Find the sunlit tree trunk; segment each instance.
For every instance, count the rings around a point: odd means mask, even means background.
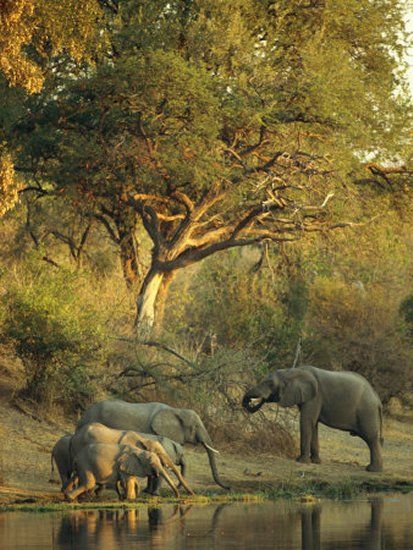
[[[153,330],[155,335],[159,335],[163,325],[165,310],[167,300],[170,286],[175,277],[175,271],[170,271],[165,273],[163,277],[162,282],[159,288],[157,297],[155,305],[155,320]]]
[[[151,269],[145,278],[140,289],[137,299],[137,313],[135,325],[136,330],[139,337],[146,337],[156,335],[161,331],[164,317],[165,307],[170,285],[174,279],[175,271],[162,271]]]
[[[155,324],[156,314],[156,304],[158,296],[165,274],[159,271],[153,270],[151,269],[145,278],[139,292],[137,299],[137,314],[135,324],[135,328],[139,337],[141,338],[145,338],[151,335]]]

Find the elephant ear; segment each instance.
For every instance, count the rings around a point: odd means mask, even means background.
[[[178,415],[173,410],[167,409],[163,409],[156,414],[152,420],[151,427],[155,434],[164,436],[168,438],[179,443],[184,443],[184,432],[183,428],[182,423]]]
[[[137,467],[139,462],[138,458],[134,452],[125,452],[117,459],[118,469],[121,473],[129,475],[136,475]]]
[[[315,397],[317,390],[317,382],[314,376],[309,373],[301,371],[291,372],[293,373],[284,374],[280,389],[280,398],[279,402],[281,406],[288,407],[304,403]]]

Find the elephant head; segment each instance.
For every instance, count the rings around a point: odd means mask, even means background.
[[[165,479],[177,497],[179,497],[179,493],[171,478],[162,465],[158,456],[154,453],[134,447],[126,446],[117,460],[118,471],[121,477],[133,476],[140,477],[157,477],[161,476]]]
[[[202,444],[207,452],[213,477],[216,483],[227,490],[230,487],[225,486],[220,479],[218,472],[214,455],[219,452],[212,447],[212,441],[201,419],[195,411],[188,409],[166,408],[157,412],[152,419],[151,426],[152,431],[156,434],[165,436],[181,444],[189,443],[194,444]]]
[[[243,407],[249,412],[253,413],[257,411],[262,407],[264,403],[272,402],[276,402],[285,407],[290,407],[296,405],[300,405],[313,398],[317,394],[318,388],[318,384],[314,375],[310,372],[304,369],[296,368],[298,369],[279,370],[267,377],[260,383],[246,392],[242,402]],[[255,400],[257,403],[250,403]]]

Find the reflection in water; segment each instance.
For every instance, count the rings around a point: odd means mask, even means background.
[[[327,501],[311,506],[288,502],[249,504],[223,504],[216,506],[164,505],[160,508],[148,506],[137,509],[124,509],[92,511],[77,510],[70,512],[39,514],[18,512],[0,514],[0,548],[7,550],[13,548],[111,549],[136,547],[155,550],[230,548],[250,549],[285,548],[308,550],[333,549],[364,549],[377,550],[383,548],[413,548],[413,495],[398,495],[391,497],[377,497],[363,501],[359,500],[340,502]]]

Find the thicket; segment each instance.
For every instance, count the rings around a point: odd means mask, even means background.
[[[153,346],[138,342],[131,330],[134,316],[134,304],[124,282],[114,250],[106,242],[105,262],[97,261],[92,248],[81,266],[57,244],[49,247],[57,264],[46,261],[42,252],[32,250],[30,235],[21,236],[18,213],[8,215],[1,224],[8,229],[8,243],[3,245],[4,268],[1,277],[1,333],[3,342],[12,343],[25,368],[27,381],[20,394],[47,407],[59,405],[69,412],[80,410],[96,399],[107,394],[133,400],[156,399],[193,406],[206,418],[210,428],[220,440],[230,440],[231,426],[241,421],[247,438],[267,421],[264,416],[248,417],[253,424],[246,423],[240,400],[244,389],[273,369],[290,367],[294,361],[297,344],[301,342],[300,364],[309,364],[330,369],[347,369],[359,372],[370,380],[384,401],[411,389],[413,352],[411,312],[413,266],[409,216],[406,211],[405,222],[395,217],[385,227],[380,224],[314,239],[310,242],[292,245],[250,247],[208,259],[173,284],[162,333]],[[292,451],[294,446],[287,432],[278,426],[276,433],[282,449]],[[21,247],[18,255],[10,254],[15,242]],[[268,408],[271,419],[274,409]]]

